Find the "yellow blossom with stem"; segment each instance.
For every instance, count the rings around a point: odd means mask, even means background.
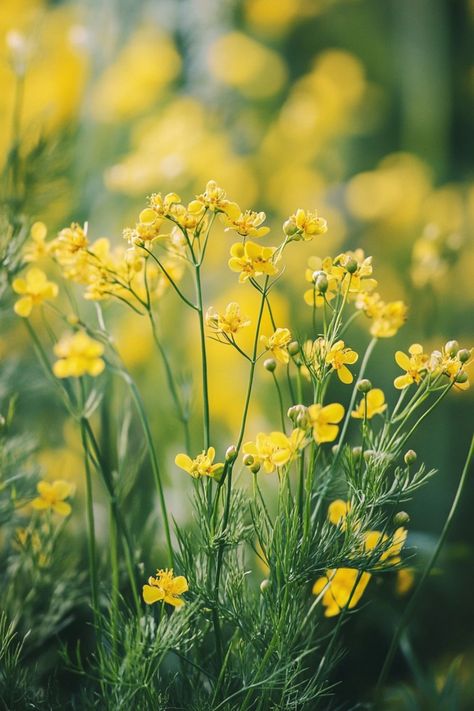
[[[376,530],[367,532],[364,539],[364,546],[366,551],[371,552],[377,548],[384,547],[378,558],[377,565],[396,565],[401,562],[401,553],[402,549],[405,544],[407,536],[407,530],[403,527],[398,527],[391,537],[386,534]]]
[[[181,203],[181,197],[176,193],[172,192],[167,194],[163,197],[161,193],[153,193],[148,199],[149,207],[156,213],[157,217],[169,217],[174,206]]]
[[[226,212],[230,203],[226,198],[226,193],[224,189],[220,188],[214,180],[209,180],[206,185],[205,191],[201,195],[196,196],[196,200],[200,202],[212,212]]]
[[[74,487],[71,483],[64,480],[57,480],[50,482],[43,480],[37,483],[37,489],[39,496],[32,500],[32,504],[33,508],[39,511],[45,511],[50,510],[64,517],[68,516],[72,510],[71,506],[65,499],[69,498],[74,493]]]
[[[369,582],[371,577],[370,573],[360,571],[354,568],[340,568],[327,570],[325,575],[317,579],[313,586],[312,591],[314,595],[322,595],[322,603],[325,608],[325,617],[333,617],[338,615],[344,608],[353,609],[359,602]]]
[[[45,273],[40,269],[36,267],[31,267],[27,271],[24,277],[18,277],[13,280],[12,285],[13,291],[22,297],[14,303],[14,310],[16,314],[24,318],[28,318],[33,310],[33,307],[41,304],[45,301],[54,299],[58,294],[58,287],[56,283],[49,281]]]
[[[278,271],[273,259],[276,249],[275,247],[267,247],[261,246],[251,241],[247,241],[244,243],[234,243],[231,248],[230,252],[231,256],[228,263],[229,267],[232,271],[240,273],[239,280],[243,284],[247,279],[259,276],[263,274],[270,276],[275,275]]]
[[[104,370],[105,362],[101,357],[104,352],[104,348],[103,344],[93,339],[84,331],[77,331],[76,333],[64,336],[54,347],[54,352],[58,359],[53,366],[53,373],[57,378],[80,377],[87,374],[96,377]]]
[[[255,442],[248,442],[243,445],[243,453],[252,455],[253,463],[263,467],[264,473],[272,473],[277,469],[289,463],[299,453],[306,443],[304,430],[297,428],[292,431],[290,436],[276,431],[269,434],[261,433],[257,434]]]
[[[264,236],[269,233],[270,228],[262,225],[266,218],[265,212],[256,212],[249,210],[243,212],[237,203],[230,202],[226,205],[221,218],[226,231],[232,230],[244,237],[250,237],[259,238]]]
[[[307,411],[315,442],[318,444],[334,441],[338,435],[339,429],[338,423],[344,418],[344,407],[338,403],[334,403],[324,406],[318,403],[309,406]]]
[[[226,307],[223,313],[216,312],[211,306],[206,313],[206,322],[209,328],[218,334],[224,334],[228,336],[235,336],[241,330],[251,324],[251,320],[242,313],[240,306],[237,302],[231,302]]]
[[[143,585],[142,591],[144,602],[149,605],[159,602],[170,604],[174,607],[182,607],[186,602],[180,597],[189,590],[188,582],[184,576],[174,576],[173,569],[158,569],[155,576],[148,577],[148,584]]]
[[[351,412],[351,417],[358,419],[370,419],[376,415],[383,414],[387,408],[383,391],[378,388],[373,388],[362,398],[356,408]]]
[[[406,371],[404,375],[399,376],[394,380],[394,384],[397,389],[404,389],[414,383],[418,385],[427,371],[428,355],[423,352],[423,348],[420,344],[414,343],[409,348],[409,356],[401,351],[397,351],[395,355],[395,360],[401,369]]]
[[[35,222],[32,226],[30,232],[30,240],[25,249],[23,256],[24,262],[38,262],[48,256],[49,252],[49,245],[46,240],[47,234],[47,230],[46,225],[42,222]]]
[[[432,352],[429,358],[427,366],[428,370],[432,376],[436,376],[440,374],[447,376],[454,384],[457,389],[464,390],[470,388],[470,382],[465,368],[472,362],[472,349],[459,350],[457,342],[450,341],[440,350],[436,350]],[[458,356],[461,352],[462,359]]]
[[[318,308],[331,301],[335,298],[338,292],[341,281],[341,276],[337,268],[333,268],[333,262],[330,256],[323,259],[314,256],[309,258],[308,263],[308,267],[305,272],[305,280],[312,284],[312,288],[305,291],[303,297],[306,303],[311,306]],[[318,277],[324,276],[324,288],[322,291],[318,285],[320,281]]]
[[[371,292],[377,287],[377,281],[372,277],[373,269],[371,256],[367,257],[362,249],[355,250],[339,254],[334,260],[334,271],[339,271],[340,277],[344,287],[348,292],[349,296],[355,296],[362,292]]]
[[[299,208],[296,212],[288,218],[284,225],[284,232],[292,242],[300,240],[308,241],[312,239],[317,235],[321,235],[327,232],[327,221],[323,218],[318,216],[317,210],[311,211]]]
[[[348,384],[352,383],[354,377],[347,367],[347,366],[355,363],[358,359],[358,354],[349,348],[345,347],[344,341],[340,340],[331,346],[326,355],[326,362],[336,371],[339,378],[343,383]]]
[[[378,293],[371,293],[362,292],[357,297],[356,308],[363,310],[366,316],[372,320],[370,331],[371,335],[377,338],[388,338],[393,337],[404,324],[406,320],[408,310],[406,304],[401,300],[389,302],[383,301]]]
[[[217,479],[222,472],[224,467],[224,463],[214,463],[215,451],[214,447],[210,447],[206,450],[204,450],[193,459],[186,454],[182,453],[177,454],[175,458],[175,464],[186,472],[192,477],[197,479],[205,476]]]
[[[266,350],[270,352],[275,359],[284,364],[289,362],[288,346],[291,341],[292,337],[290,330],[286,328],[277,328],[275,332],[270,336],[261,335],[260,339]]]

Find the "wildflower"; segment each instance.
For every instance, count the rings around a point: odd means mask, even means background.
[[[72,495],[74,488],[72,484],[63,480],[56,480],[51,483],[44,480],[37,483],[37,489],[39,496],[32,501],[32,506],[37,510],[51,510],[64,517],[68,516],[71,512],[71,507],[69,503],[64,500],[68,498]]]
[[[34,306],[41,304],[43,301],[52,299],[56,297],[58,293],[58,285],[48,280],[45,273],[37,267],[32,267],[26,272],[25,277],[20,277],[13,280],[12,287],[15,293],[20,294],[21,298],[16,301],[14,305],[14,310],[17,315],[25,318],[29,317]]]
[[[235,302],[231,302],[226,307],[224,313],[219,313],[209,308],[206,314],[206,322],[209,328],[218,333],[223,333],[229,336],[234,336],[242,329],[246,327],[251,323],[250,319],[242,314],[239,304]]]
[[[80,377],[86,374],[96,377],[104,370],[105,364],[101,357],[104,352],[104,346],[100,343],[91,338],[83,331],[79,331],[71,335],[67,335],[61,339],[61,341],[54,346],[54,353],[59,359],[53,364],[53,371],[57,378],[76,377]]]
[[[470,387],[469,379],[465,370],[465,366],[471,362],[471,355],[472,351],[465,349],[461,350],[451,347],[452,343],[458,344],[454,342],[449,342],[439,351],[433,351],[429,359],[428,366],[430,373],[434,375],[441,374],[445,375],[452,380],[457,388],[464,390]]]
[[[196,199],[202,203],[206,207],[213,212],[225,212],[229,205],[229,201],[226,198],[226,194],[224,190],[218,186],[214,179],[207,182],[205,191],[200,195],[196,196]]]
[[[341,382],[348,384],[353,381],[353,376],[345,364],[354,364],[358,359],[358,354],[349,348],[345,347],[344,341],[338,340],[326,354],[326,363],[330,364],[336,372]]]
[[[353,252],[342,253],[335,258],[334,263],[335,271],[339,269],[341,279],[351,295],[356,295],[362,292],[369,292],[376,288],[377,284],[376,280],[372,278],[372,257],[365,257],[363,249],[358,249]]]
[[[350,501],[345,501],[341,499],[336,499],[329,505],[328,510],[328,520],[333,524],[344,529],[345,525],[344,521],[346,517],[350,512],[352,508]]]
[[[308,263],[309,267],[305,270],[305,279],[314,286],[304,292],[304,299],[307,304],[319,308],[323,306],[325,302],[330,302],[337,294],[341,280],[341,276],[339,271],[333,267],[333,261],[329,256],[324,259],[314,256],[309,258]],[[321,275],[325,275],[327,282],[327,288],[323,293],[318,288],[318,279],[320,280]]]
[[[406,541],[407,535],[407,530],[403,527],[398,527],[391,538],[387,535],[377,530],[366,532],[364,544],[366,551],[370,552],[374,550],[378,547],[383,546],[383,550],[380,554],[377,561],[378,565],[384,564],[387,565],[397,565],[401,560],[401,551]]]
[[[370,329],[371,335],[377,338],[386,338],[393,337],[404,324],[407,316],[407,306],[403,301],[399,300],[391,302],[384,302],[378,294],[360,293],[357,298],[356,308],[362,309],[367,317],[373,320]]]
[[[327,230],[327,221],[323,218],[319,217],[317,211],[306,211],[302,209],[298,209],[295,214],[291,215],[284,225],[284,233],[292,240],[302,240],[307,241],[311,240],[314,236],[324,234]]]
[[[222,463],[214,463],[215,454],[215,450],[213,447],[209,447],[206,453],[205,449],[193,459],[183,453],[176,455],[175,460],[175,464],[186,472],[191,476],[196,479],[204,476],[217,477],[221,474],[224,466]]]
[[[295,428],[289,437],[281,432],[273,432],[269,434],[261,433],[257,434],[255,442],[247,442],[243,447],[244,454],[252,456],[252,465],[257,464],[262,467],[266,473],[271,473],[276,469],[288,464],[298,453],[304,447],[305,433],[302,429]]]
[[[327,442],[331,442],[335,440],[338,434],[339,430],[338,424],[344,416],[344,408],[341,404],[334,403],[324,406],[320,404],[314,404],[309,407],[307,411],[312,429],[314,438],[317,444],[321,444]]]
[[[32,226],[30,231],[31,243],[27,245],[23,256],[24,262],[35,262],[39,261],[48,255],[49,251],[49,246],[46,241],[47,229],[44,223],[40,222],[35,222]]]
[[[351,417],[358,419],[370,419],[376,415],[381,414],[386,410],[387,406],[384,394],[382,390],[377,388],[373,388],[360,401],[355,410],[351,413]]]
[[[270,351],[274,358],[278,361],[285,364],[289,362],[288,346],[292,338],[290,330],[286,328],[278,328],[270,337],[263,335],[259,338],[264,345],[266,350]]]
[[[263,247],[251,241],[243,243],[234,243],[231,248],[230,252],[231,256],[228,263],[230,269],[235,272],[240,272],[239,282],[243,283],[249,278],[258,276],[262,274],[273,275],[277,273],[277,269],[272,259],[277,248],[271,247]]]
[[[233,230],[243,237],[252,237],[257,238],[262,237],[270,231],[269,227],[265,226],[261,226],[266,218],[265,212],[257,212],[248,210],[243,213],[237,203],[230,202],[226,206],[222,218],[226,231]]]
[[[400,368],[406,371],[404,375],[399,376],[395,379],[394,384],[397,389],[403,389],[411,385],[412,383],[419,384],[427,368],[428,356],[423,353],[423,347],[419,344],[412,344],[409,348],[409,355],[399,351],[396,352],[395,359]]]
[[[185,602],[179,597],[189,589],[188,582],[184,576],[174,576],[173,569],[158,569],[155,577],[150,576],[148,580],[148,584],[143,585],[142,591],[144,602],[149,605],[159,602],[167,603],[175,607],[181,607]]]
[[[353,568],[340,568],[329,570],[314,583],[312,591],[314,595],[323,594],[322,603],[325,608],[325,617],[332,617],[338,615],[347,605],[350,610],[357,605],[363,594],[371,577],[369,573],[360,571]]]
[[[181,203],[181,199],[179,195],[175,193],[168,193],[163,198],[161,193],[153,193],[148,199],[149,207],[156,213],[157,217],[169,217],[174,206]]]

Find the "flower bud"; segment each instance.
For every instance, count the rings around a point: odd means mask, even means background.
[[[250,471],[254,474],[256,474],[259,472],[260,468],[261,467],[260,462],[257,461],[253,463],[254,464],[250,467]]]
[[[362,447],[360,446],[356,446],[352,448],[352,453],[353,457],[355,460],[359,460],[362,455]]]
[[[305,416],[307,412],[307,408],[302,404],[298,404],[290,407],[287,412],[288,418],[296,425],[297,420],[300,415]]]
[[[263,365],[266,370],[270,372],[274,372],[276,368],[277,364],[275,359],[273,358],[269,358],[264,361]]]
[[[463,384],[467,382],[468,381],[468,377],[467,373],[463,372],[461,372],[456,375],[455,380],[456,383]]]
[[[249,453],[248,453],[243,456],[243,463],[244,465],[249,467],[253,465],[255,460],[254,459],[253,455],[252,455]]]
[[[411,449],[406,452],[404,456],[404,460],[407,465],[410,465],[415,463],[417,459],[417,455],[415,451]]]
[[[332,446],[331,450],[334,455],[338,455],[337,454],[339,450],[339,446],[340,445],[336,444]]]
[[[225,460],[228,462],[232,462],[236,459],[237,455],[237,449],[235,445],[230,445],[226,451],[225,456]]]
[[[271,582],[269,579],[265,579],[261,582],[260,586],[260,590],[263,595],[267,590],[269,590],[271,587]]]
[[[454,357],[459,349],[459,343],[455,340],[449,340],[445,345],[445,350],[447,354],[453,357]]]
[[[470,351],[467,349],[462,349],[458,351],[457,356],[458,360],[462,363],[465,363],[469,360],[470,356]]]
[[[288,346],[288,353],[292,356],[293,356],[297,355],[300,350],[300,346],[298,342],[296,341],[291,341]]]
[[[365,394],[369,392],[372,388],[372,384],[370,380],[366,379],[361,379],[357,384],[357,388],[358,392]]]
[[[324,272],[320,272],[315,281],[316,290],[320,293],[325,294],[328,288],[328,280],[327,276]]]
[[[352,257],[348,257],[344,264],[345,268],[348,273],[353,274],[357,271],[358,265],[356,260]]]
[[[298,228],[296,224],[293,220],[289,219],[288,218],[283,225],[283,231],[285,235],[290,237],[294,235],[298,230]]]
[[[410,517],[408,513],[404,511],[399,511],[401,512],[398,512],[394,515],[393,520],[394,525],[398,527],[407,525],[410,521]]]
[[[309,424],[309,420],[306,412],[300,412],[296,418],[295,421],[296,426],[300,429],[305,430],[308,428]]]
[[[374,450],[368,449],[366,450],[365,450],[363,455],[366,462],[369,462],[372,457],[373,457],[375,453]]]

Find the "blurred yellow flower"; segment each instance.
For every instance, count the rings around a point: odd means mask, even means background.
[[[397,571],[396,587],[396,591],[398,595],[402,596],[409,592],[414,585],[415,577],[413,568],[404,568]]]
[[[323,259],[313,256],[308,259],[308,267],[305,272],[305,279],[313,285],[311,289],[304,291],[304,299],[307,304],[311,306],[322,307],[324,303],[332,300],[337,294],[341,279],[340,270],[334,266],[331,257],[327,257]],[[327,280],[326,291],[321,291],[318,287],[316,283],[321,274]]]
[[[360,401],[355,410],[351,413],[351,417],[358,419],[370,419],[376,415],[381,414],[386,410],[387,406],[384,394],[382,390],[377,388],[373,388]]]
[[[345,501],[341,499],[336,499],[329,504],[328,509],[328,519],[331,523],[344,529],[345,525],[344,520],[351,510],[352,506],[350,501]]]
[[[184,603],[180,596],[189,589],[188,582],[184,576],[174,576],[173,569],[158,569],[155,577],[149,576],[148,583],[144,585],[142,591],[144,602],[149,605],[159,602],[167,603],[175,607],[181,607]]]
[[[278,270],[272,260],[276,248],[272,247],[264,247],[248,240],[245,244],[239,243],[234,243],[231,248],[230,252],[231,256],[228,263],[230,269],[235,272],[240,272],[239,281],[242,283],[251,277],[255,277],[263,274],[268,275],[272,275],[276,274]]]
[[[224,467],[223,463],[214,463],[215,451],[214,447],[209,447],[206,453],[205,449],[192,460],[187,454],[181,453],[177,454],[175,458],[175,464],[186,472],[192,477],[197,479],[204,476],[217,477],[222,473]]]
[[[53,371],[57,378],[78,377],[86,374],[96,377],[104,370],[105,364],[101,357],[104,352],[104,346],[99,342],[91,338],[83,331],[79,331],[71,335],[66,335],[54,347],[54,353],[59,359],[53,364]]]
[[[426,373],[428,360],[428,355],[423,352],[423,347],[419,344],[412,344],[409,348],[409,355],[398,350],[395,355],[395,360],[401,369],[407,372],[403,375],[399,376],[394,380],[394,384],[397,389],[403,389],[409,386],[413,383],[418,384],[421,382],[424,373]]]
[[[377,561],[377,565],[397,565],[401,560],[401,551],[406,541],[407,535],[407,530],[402,527],[398,527],[391,537],[379,531],[369,531],[365,536],[364,546],[366,551],[370,552],[381,546],[386,547],[380,555]]]
[[[338,376],[341,381],[346,384],[352,383],[353,379],[353,375],[346,366],[353,364],[358,360],[358,354],[349,348],[345,347],[344,341],[338,340],[330,349],[326,355],[326,363],[330,364],[337,373]]]
[[[371,335],[377,338],[384,338],[393,337],[404,324],[407,317],[407,306],[403,301],[399,300],[391,302],[387,302],[383,301],[378,293],[360,293],[357,297],[356,304],[356,308],[363,310],[366,316],[373,320],[370,329]]]
[[[218,313],[211,306],[206,313],[206,323],[211,330],[217,333],[223,333],[229,336],[234,336],[242,329],[250,325],[251,321],[248,317],[242,314],[240,306],[237,302],[231,302],[226,307],[224,313]]]
[[[23,256],[24,262],[35,262],[39,261],[47,256],[49,252],[49,246],[46,241],[47,231],[46,225],[42,222],[36,222],[31,226],[30,234],[31,242],[27,244]]]
[[[68,498],[73,494],[74,489],[73,485],[66,481],[62,480],[56,480],[51,483],[43,480],[37,483],[37,489],[39,496],[32,501],[33,508],[37,510],[51,510],[66,518],[71,512],[71,505],[64,500]]]
[[[285,364],[289,362],[288,346],[292,338],[290,330],[287,328],[277,328],[275,332],[270,336],[261,335],[260,339],[267,351],[270,351],[273,357],[280,362]]]
[[[329,570],[314,583],[312,591],[315,596],[323,593],[322,603],[325,608],[325,617],[332,617],[338,615],[347,605],[350,610],[357,605],[363,594],[371,577],[370,573],[362,572],[353,568],[340,568]]]
[[[14,310],[17,315],[25,318],[29,317],[34,306],[41,304],[43,301],[54,299],[58,293],[58,286],[54,282],[48,281],[46,274],[37,267],[32,267],[26,272],[25,277],[19,277],[13,280],[12,287],[15,292],[23,296],[14,303]]]
[[[316,443],[321,444],[327,442],[331,442],[335,440],[339,431],[338,423],[344,418],[344,408],[341,404],[333,403],[325,406],[318,404],[310,405],[307,410]]]

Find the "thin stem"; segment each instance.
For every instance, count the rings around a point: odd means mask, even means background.
[[[377,704],[381,699],[381,693],[389,671],[402,634],[414,610],[423,587],[435,564],[446,539],[451,523],[454,517],[461,498],[468,475],[471,461],[474,454],[474,435],[471,440],[470,446],[454,498],[439,538],[435,549],[403,613],[393,637],[378,679],[375,692],[375,696]]]
[[[86,511],[87,519],[89,571],[91,591],[91,603],[96,626],[98,625],[98,580],[95,535],[95,525],[93,505],[93,495],[92,480],[89,461],[89,453],[85,423],[83,419],[80,419],[81,437],[84,454],[84,465],[86,481]]]
[[[286,433],[285,428],[285,417],[283,399],[281,389],[278,380],[274,371],[273,370],[272,374],[275,386],[277,391],[281,421],[282,431],[284,434]]]
[[[196,291],[198,304],[198,311],[200,338],[201,353],[202,375],[203,414],[204,448],[208,449],[210,445],[210,421],[209,404],[208,381],[207,359],[206,340],[203,306],[201,275],[201,264],[195,266]]]

